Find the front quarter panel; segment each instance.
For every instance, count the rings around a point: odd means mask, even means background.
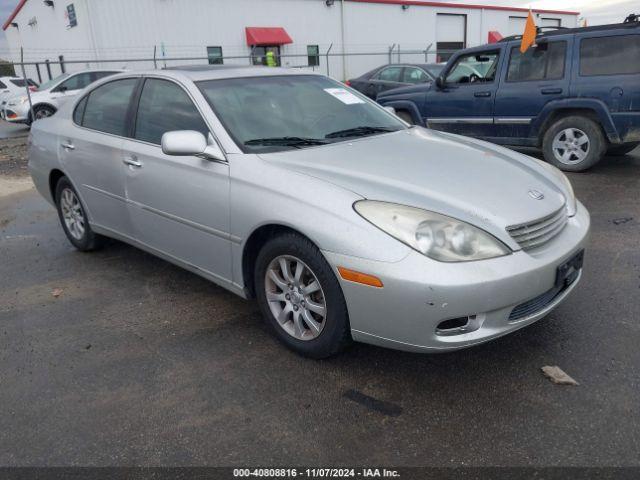
[[[398,262],[411,251],[408,247],[376,228],[357,214],[353,208],[353,203],[363,198],[355,193],[314,177],[296,172],[264,160],[257,155],[229,155],[231,184],[230,188],[231,228],[233,245],[234,281],[242,285],[242,255],[248,239],[254,231],[265,225],[279,225],[294,229],[313,241],[321,250],[384,262]]]

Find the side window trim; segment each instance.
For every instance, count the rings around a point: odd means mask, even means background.
[[[161,148],[161,145],[149,142],[135,138],[136,132],[136,126],[140,101],[144,87],[147,81],[152,79],[170,82],[183,90],[190,100],[200,116],[204,124],[208,129],[210,134],[219,145],[221,145],[219,141],[218,141],[210,124],[207,120],[200,107],[193,97],[191,93],[180,83],[171,78],[156,76],[147,76],[142,78],[133,96],[135,100],[133,103],[135,110],[128,116],[132,123],[128,140],[142,143],[156,147]]]
[[[87,127],[84,124],[86,109],[90,95],[96,90],[111,83],[131,79],[137,79],[137,83],[129,102],[127,112],[127,118],[125,121],[125,130],[128,131],[130,119],[129,113],[131,110],[133,101],[142,78],[137,75],[114,79],[101,84],[94,88],[76,102],[74,109],[74,113],[84,99],[88,99],[84,106],[84,110],[82,116],[82,124],[78,125],[75,121],[72,114],[72,122],[79,128],[105,135],[120,138],[128,138],[112,133],[102,131]]]
[[[518,45],[512,45],[509,49],[509,53],[504,70],[505,70],[504,81],[507,83],[523,83],[532,82],[555,81],[559,81],[567,78],[567,59],[569,58],[570,46],[566,40],[556,40],[547,42],[548,46],[555,44],[564,44],[563,67],[561,76],[557,78],[547,78],[549,63],[549,55],[545,60],[544,73],[544,77],[540,79],[528,80],[509,80],[509,71],[513,54],[519,47]]]

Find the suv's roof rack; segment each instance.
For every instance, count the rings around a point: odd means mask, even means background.
[[[577,27],[573,28],[550,26],[537,27],[537,34],[536,38],[543,38],[551,36],[570,34],[576,33],[598,31],[616,29],[636,28],[636,27],[640,26],[640,15],[632,14],[625,19],[623,23],[610,24],[587,27]],[[512,35],[499,40],[499,43],[522,39],[522,35]],[[550,31],[542,31],[548,29]]]

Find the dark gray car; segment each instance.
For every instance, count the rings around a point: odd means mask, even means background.
[[[359,77],[347,81],[346,84],[375,100],[378,94],[391,89],[412,85],[423,84],[433,82],[440,73],[445,64],[393,64],[379,67],[366,73]]]

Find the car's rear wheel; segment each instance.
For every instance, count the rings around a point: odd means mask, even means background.
[[[75,189],[67,177],[61,177],[56,186],[55,193],[55,199],[60,221],[64,231],[68,239],[74,247],[81,251],[89,251],[94,250],[102,246],[103,238],[99,235],[94,233],[89,224],[85,209]]]
[[[551,125],[544,134],[542,147],[545,159],[550,163],[564,171],[583,171],[591,167],[601,160],[606,150],[606,141],[601,128],[594,120],[581,116],[569,116],[560,119]]]
[[[636,143],[631,143],[620,145],[614,145],[609,147],[607,151],[607,155],[618,156],[622,156],[627,154],[631,152],[639,146],[640,142],[634,142]]]
[[[342,290],[334,273],[316,246],[304,237],[291,233],[274,238],[266,243],[258,255],[255,270],[255,282],[257,298],[261,311],[272,327],[280,341],[293,350],[302,355],[313,358],[325,358],[333,355],[344,349],[351,340],[347,309]]]

